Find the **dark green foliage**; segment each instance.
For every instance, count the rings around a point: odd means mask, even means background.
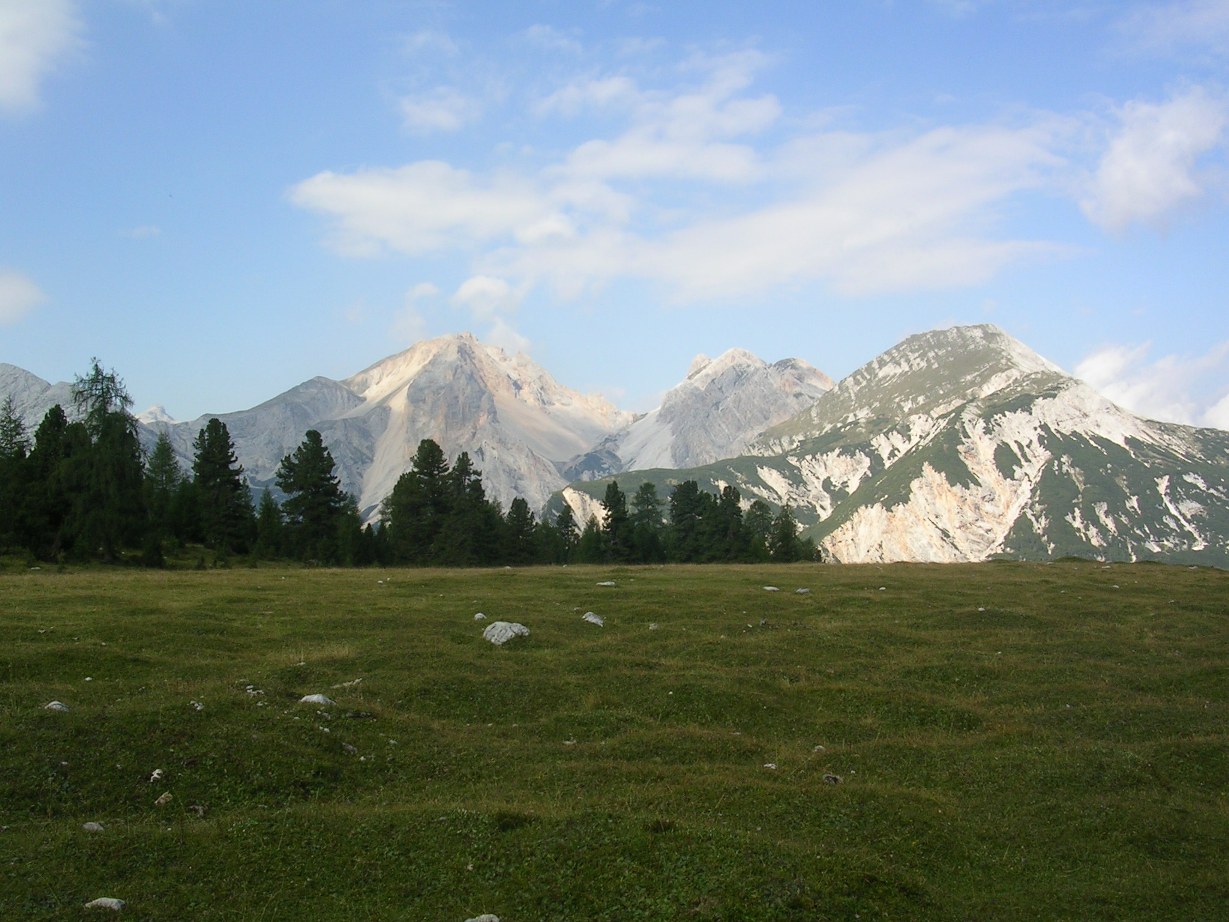
[[[632,531],[626,496],[615,481],[611,481],[607,486],[606,492],[601,504],[605,512],[602,529],[605,556],[612,561],[627,561],[632,559],[634,550]]]
[[[357,520],[357,513],[350,508],[334,472],[335,463],[318,430],[308,430],[303,441],[293,453],[284,457],[276,474],[277,485],[288,496],[281,507],[285,518],[288,544],[299,559],[327,563],[341,562],[343,553],[339,541],[347,511],[352,512],[348,519]],[[345,522],[345,528],[353,529],[355,521]]]
[[[531,563],[535,561],[538,551],[536,534],[538,526],[526,501],[518,496],[511,503],[505,520],[506,530],[506,543],[503,556],[509,564],[520,565]]]
[[[250,495],[227,426],[216,417],[210,419],[198,434],[194,444],[193,474],[194,478],[193,497],[196,503],[201,534],[206,545],[222,554],[247,552],[254,538],[255,524]]]
[[[0,407],[0,551],[19,544],[22,532],[20,521],[23,514],[24,497],[26,493],[27,457],[30,446],[23,421],[17,411],[13,400],[10,395]]]
[[[265,489],[261,495],[256,514],[256,538],[253,550],[254,556],[258,559],[273,559],[283,554],[285,542],[283,517],[280,507],[273,498],[269,490]]]

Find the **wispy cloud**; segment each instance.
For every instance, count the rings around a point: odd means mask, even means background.
[[[70,0],[0,0],[0,112],[20,113],[35,109],[40,105],[42,84],[58,65],[83,45],[83,27],[77,13],[76,5]]]
[[[1075,367],[1075,374],[1108,398],[1123,407],[1148,418],[1185,424],[1229,428],[1229,395],[1224,384],[1229,375],[1229,342],[1218,343],[1201,355],[1168,354],[1155,359],[1151,357],[1152,343],[1147,342],[1136,345],[1109,344],[1088,355]]]
[[[1160,224],[1177,209],[1203,197],[1209,181],[1200,171],[1201,160],[1211,154],[1224,153],[1224,137],[1229,121],[1229,100],[1196,85],[1162,103],[1130,102],[1117,114],[1119,123],[1096,170],[1090,187],[1081,204],[1086,216],[1102,227],[1117,232],[1135,223]]]
[[[1152,3],[1131,11],[1118,24],[1119,35],[1130,50],[1160,55],[1189,54],[1193,51],[1219,58],[1229,57],[1229,0],[1171,0],[1171,2]]]
[[[35,308],[46,301],[47,297],[30,278],[13,270],[0,268],[0,326],[8,326],[18,323]]]
[[[453,87],[441,86],[427,92],[404,96],[400,101],[400,109],[404,125],[410,130],[417,133],[454,132],[475,121],[482,114],[482,104],[476,99]]]

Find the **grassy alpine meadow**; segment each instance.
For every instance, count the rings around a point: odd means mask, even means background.
[[[504,922],[530,920],[1223,919],[1229,899],[1229,572],[1071,561],[1049,565],[588,567],[456,571],[266,568],[205,571],[26,570],[11,563],[0,574],[0,919],[93,919],[108,912],[82,907],[99,896],[124,899],[126,919],[467,920],[489,912]],[[524,623],[531,633],[497,648],[481,633],[495,619]],[[300,703],[317,693],[334,704]]]

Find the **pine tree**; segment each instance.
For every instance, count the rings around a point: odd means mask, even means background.
[[[560,546],[555,557],[557,563],[565,563],[570,560],[579,540],[580,532],[571,506],[565,503],[554,521],[554,528],[559,535]]]
[[[633,558],[639,562],[659,562],[664,559],[665,553],[662,537],[664,526],[662,515],[662,502],[653,483],[645,480],[638,488],[631,501],[630,525],[632,534]]]
[[[87,554],[98,553],[106,561],[116,560],[122,546],[133,546],[141,540],[146,522],[143,489],[144,470],[136,423],[129,411],[132,401],[121,379],[112,371],[104,371],[95,357],[87,375],[76,378],[72,386],[74,404],[81,415],[90,440],[89,450],[79,460],[81,468],[74,477],[78,488],[74,495],[74,524],[78,547]]]
[[[449,467],[438,444],[428,438],[420,442],[410,469],[400,476],[382,507],[382,519],[388,531],[389,552],[395,562],[424,564],[429,563],[433,545],[451,509],[451,496],[447,479]]]
[[[281,509],[269,490],[266,488],[261,495],[256,514],[256,536],[253,552],[258,559],[267,560],[276,558],[282,554],[284,541],[284,527]]]
[[[176,532],[174,517],[175,499],[185,478],[184,473],[175,455],[171,441],[166,432],[160,432],[146,464],[144,483],[145,500],[149,518],[149,529],[160,540],[174,537]]]
[[[773,515],[770,507],[761,499],[755,499],[750,505],[744,516],[744,527],[747,537],[749,559],[753,561],[767,560],[770,555],[768,549],[772,532]]]
[[[677,562],[695,562],[703,559],[702,530],[705,510],[701,492],[696,481],[688,480],[675,485],[669,500],[670,522],[668,534],[670,559]]]
[[[716,559],[727,561],[748,560],[750,547],[749,536],[744,527],[740,495],[737,489],[729,485],[723,487],[715,506],[713,516]]]
[[[0,552],[7,546],[19,544],[21,534],[22,498],[27,491],[26,482],[28,472],[27,457],[29,450],[29,442],[22,417],[18,413],[11,394],[0,408]]]
[[[288,495],[283,507],[292,544],[301,559],[316,560],[322,562],[337,562],[339,558],[338,535],[338,521],[346,506],[346,499],[334,470],[336,465],[319,432],[315,430],[308,430],[303,441],[292,454],[283,458],[276,475],[277,486]]]
[[[615,481],[611,481],[607,486],[605,494],[601,504],[605,512],[602,529],[607,555],[615,561],[626,561],[630,559],[632,551],[631,528],[626,496]]]
[[[512,500],[505,520],[506,528],[506,541],[504,559],[511,565],[525,565],[533,562],[537,552],[536,537],[537,523],[525,499],[517,497]]]
[[[786,563],[795,562],[802,559],[802,546],[798,536],[798,527],[790,505],[784,505],[773,521],[770,539],[769,548],[773,561]]]
[[[233,443],[225,423],[214,417],[199,431],[194,443],[193,473],[194,477],[194,494],[197,505],[202,537],[207,546],[222,554],[247,552],[254,535],[255,525],[250,492],[243,475],[243,468],[238,462]]]
[[[578,563],[600,563],[606,560],[606,548],[601,525],[598,522],[596,516],[591,515],[587,521],[578,541],[573,557]]]

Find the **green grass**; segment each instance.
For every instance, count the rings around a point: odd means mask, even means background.
[[[126,919],[466,919],[489,911],[504,920],[1212,919],[1229,903],[1229,573],[1211,569],[1070,563],[962,566],[570,568],[474,571],[339,571],[271,568],[204,572],[0,571],[0,919],[95,919],[81,907],[99,895],[124,898]],[[482,640],[474,612],[529,625],[530,635],[497,649]],[[330,708],[297,703],[317,691],[337,700]],[[580,620],[591,609],[606,618],[602,629]],[[67,714],[43,709],[52,698],[70,705]]]

